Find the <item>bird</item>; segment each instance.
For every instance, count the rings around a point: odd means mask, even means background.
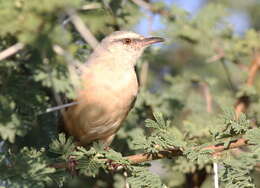
[[[132,107],[138,93],[139,86],[135,68],[137,61],[142,54],[145,48],[155,43],[163,42],[165,40],[160,37],[146,37],[131,31],[116,31],[105,37],[95,48],[87,61],[74,69],[79,80],[80,84],[75,90],[76,95],[75,100],[76,104],[67,108],[64,112],[63,116],[64,120],[64,129],[67,134],[74,137],[79,145],[86,146],[95,141],[100,141],[105,147],[109,147],[115,136]]]

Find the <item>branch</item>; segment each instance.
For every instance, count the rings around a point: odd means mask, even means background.
[[[148,153],[138,154],[126,157],[125,158],[129,160],[131,164],[135,164],[149,161],[154,160],[165,158],[169,158],[183,155],[183,152],[179,149],[176,149],[172,150],[167,150],[159,152],[156,156],[155,154],[154,156]],[[207,150],[209,149],[215,151],[211,154],[215,154],[223,151],[226,150],[240,147],[248,145],[247,144],[247,140],[242,138],[233,142],[226,148],[223,144],[221,145],[213,145],[202,148],[202,150]]]
[[[213,62],[218,61],[225,57],[225,54],[223,49],[222,48],[218,48],[214,50],[217,52],[215,53],[217,54],[211,57],[206,60],[208,63],[212,63]]]
[[[6,49],[1,52],[0,53],[0,61],[1,61],[9,57],[10,56],[14,55],[16,53],[24,47],[24,44],[20,43],[16,43],[16,44]]]
[[[153,9],[152,5],[149,3],[142,0],[132,0],[132,2],[133,2],[137,5],[145,9],[152,11]]]
[[[179,149],[175,148],[177,149],[172,149],[161,151],[155,154],[148,153],[144,153],[132,155],[124,157],[125,159],[129,160],[131,164],[136,164],[151,161],[166,158],[170,158],[178,156],[183,156],[183,151],[180,149]],[[211,154],[214,155],[223,151],[249,145],[246,139],[241,138],[229,143],[231,144],[227,147],[224,146],[224,144],[214,145],[207,146],[201,149],[202,150],[210,150],[208,149],[215,151]],[[62,168],[71,169],[72,164],[73,162],[73,167],[74,169],[76,164],[78,164],[74,161],[73,160],[71,164],[70,162],[65,163],[61,162],[62,163],[55,163],[49,166],[58,169]],[[103,159],[107,161],[109,160],[105,159]]]
[[[209,87],[207,83],[205,82],[204,82],[200,83],[200,84],[203,96],[205,100],[206,104],[206,109],[207,113],[212,113],[213,109],[212,108],[212,95],[211,95]]]
[[[172,157],[179,156],[183,155],[183,151],[182,151],[179,149],[170,149],[172,150],[167,150],[161,151],[155,154],[148,153],[144,153],[128,156],[124,158],[128,160],[129,160],[131,164],[136,164],[144,162],[166,158],[170,158]]]
[[[145,88],[147,84],[147,80],[148,76],[149,65],[148,62],[144,62],[141,66],[141,69],[139,75],[140,79],[139,77],[140,80],[139,81],[140,87]]]
[[[90,3],[88,4],[87,4],[83,6],[82,7],[80,10],[90,10],[103,8],[102,7],[100,3]]]
[[[258,70],[260,67],[260,54],[257,54],[255,58],[252,62],[251,66],[249,70],[249,73],[247,81],[247,85],[252,86],[254,83],[255,78]]]
[[[142,0],[132,0],[132,2],[133,2],[137,5],[153,13],[158,14],[159,14],[170,19],[170,20],[174,20],[175,18],[175,17],[172,13],[167,10],[163,9],[159,9],[153,5],[149,3]]]
[[[88,44],[94,49],[98,44],[99,43],[95,37],[90,31],[84,24],[84,23],[80,17],[78,16],[74,10],[71,10],[67,11],[67,12],[70,17],[71,21],[72,22],[76,29],[81,35]]]
[[[256,54],[255,58],[253,60],[249,69],[248,77],[246,83],[247,86],[253,86],[258,69],[259,71],[260,65],[260,53],[258,54]],[[235,110],[237,118],[243,112],[245,112],[248,107],[250,103],[250,99],[249,96],[244,95],[239,98],[236,104]]]

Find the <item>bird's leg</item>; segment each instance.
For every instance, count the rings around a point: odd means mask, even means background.
[[[101,141],[104,145],[104,150],[108,151],[110,148],[111,147],[109,147],[113,140],[115,136],[115,134],[113,134],[107,137],[102,139]]]
[[[78,171],[76,170],[77,162],[75,158],[71,156],[69,156],[67,170],[68,168],[68,170],[71,174],[73,176],[78,175]]]

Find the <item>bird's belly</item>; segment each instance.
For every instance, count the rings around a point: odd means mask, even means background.
[[[98,86],[94,85],[89,85],[83,92],[82,90],[78,97],[79,104],[73,107],[68,110],[70,116],[69,125],[67,125],[69,133],[78,139],[82,144],[86,144],[92,141],[102,139],[114,134],[119,128],[122,122],[126,117],[128,113],[137,94],[138,88],[136,79],[132,79],[126,84],[122,86],[118,86],[114,87],[113,85],[99,83]]]

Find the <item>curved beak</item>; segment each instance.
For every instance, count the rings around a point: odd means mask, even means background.
[[[150,38],[146,38],[142,40],[144,46],[146,46],[157,43],[166,41],[162,38],[160,37],[148,37]]]

